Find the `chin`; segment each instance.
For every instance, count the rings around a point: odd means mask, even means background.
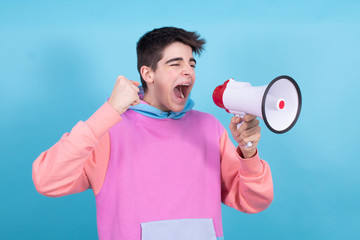
[[[176,112],[180,112],[185,108],[185,104],[186,102],[183,104],[172,104],[171,108],[169,108],[171,111]]]

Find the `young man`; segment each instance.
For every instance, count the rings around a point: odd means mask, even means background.
[[[232,118],[230,125],[232,135],[239,145],[237,148],[232,144],[224,127],[210,114],[192,110],[194,104],[189,96],[195,81],[195,69],[196,61],[192,53],[200,53],[205,42],[196,33],[177,28],[167,27],[148,32],[137,43],[138,67],[144,91],[140,91],[137,83],[120,76],[117,78],[111,97],[87,121],[78,123],[70,133],[66,133],[56,144],[37,158],[33,165],[33,180],[37,190],[46,196],[57,197],[80,192],[92,187],[96,198],[98,233],[100,239],[162,240],[167,239],[223,239],[221,212],[221,202],[245,213],[255,213],[266,209],[272,201],[273,195],[271,172],[267,163],[259,158],[256,147],[260,138],[259,120],[248,114],[239,130],[236,126],[242,119]],[[244,147],[249,140],[253,143],[252,147]]]

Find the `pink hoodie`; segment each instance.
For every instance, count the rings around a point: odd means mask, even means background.
[[[161,239],[180,230],[182,234],[187,231],[191,232],[191,236],[199,240],[204,235],[220,239],[223,235],[221,216],[221,202],[245,213],[255,213],[266,209],[272,201],[273,193],[271,173],[268,164],[257,155],[249,159],[241,158],[223,126],[212,115],[193,110],[189,111],[185,116],[177,120],[171,119],[154,119],[129,110],[120,117],[110,104],[106,102],[85,122],[79,122],[70,133],[66,133],[56,144],[37,158],[33,165],[33,181],[39,193],[52,197],[57,197],[79,192],[92,188],[96,197],[98,230],[99,239]],[[208,232],[196,233],[190,226],[198,226]]]

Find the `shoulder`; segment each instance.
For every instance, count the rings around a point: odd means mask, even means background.
[[[197,122],[199,126],[201,126],[205,127],[210,130],[211,129],[218,131],[218,134],[222,134],[224,130],[225,129],[221,123],[216,117],[209,113],[203,112],[196,110],[190,110],[186,115],[186,117],[192,120]]]

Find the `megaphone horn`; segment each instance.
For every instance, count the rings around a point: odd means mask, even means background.
[[[242,117],[249,113],[263,119],[267,127],[273,132],[279,134],[287,132],[294,126],[298,119],[301,111],[302,99],[300,89],[298,85],[293,78],[284,75],[278,77],[271,81],[268,85],[256,87],[251,86],[251,84],[247,82],[238,82],[232,79],[227,80],[225,83],[215,88],[213,95],[214,103],[228,112],[236,115]]]

